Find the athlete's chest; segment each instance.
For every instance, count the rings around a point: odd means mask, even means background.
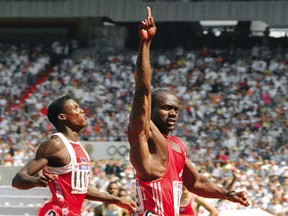
[[[71,143],[71,145],[75,153],[76,161],[79,163],[88,163],[90,160],[84,148],[79,144]]]

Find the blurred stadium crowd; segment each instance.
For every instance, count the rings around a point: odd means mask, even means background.
[[[209,49],[204,47],[199,50],[185,50],[182,46],[172,50],[152,50],[151,60],[153,68],[153,88],[166,87],[176,93],[182,101],[178,127],[174,132],[185,141],[191,160],[199,170],[219,184],[224,184],[232,178],[232,170],[237,169],[240,174],[239,180],[235,185],[235,190],[247,189],[252,202],[251,207],[260,207],[274,215],[288,215],[288,120],[287,83],[288,71],[288,51],[280,48],[271,49],[264,44],[257,44],[250,50],[232,48],[225,50]],[[89,117],[88,126],[79,139],[93,141],[127,141],[126,132],[134,85],[133,74],[137,51],[129,50],[111,50],[91,51],[80,54],[75,49],[72,57],[66,44],[56,42],[49,46],[41,44],[32,47],[26,44],[18,45],[0,44],[0,126],[1,166],[21,166],[34,156],[35,147],[55,131],[46,117],[47,106],[55,99],[64,94],[69,94],[77,99]],[[110,181],[118,181],[120,187],[124,187],[129,196],[133,197],[134,173],[128,161],[110,161],[100,160],[95,162],[91,183],[104,191]],[[241,208],[225,201],[221,208],[226,209]],[[94,205],[88,202],[83,205],[87,216]]]

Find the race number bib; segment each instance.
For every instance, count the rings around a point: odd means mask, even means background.
[[[72,186],[72,191],[70,191],[74,194],[82,194],[87,193],[88,185],[89,184],[90,172],[91,168],[89,163],[77,163],[79,164],[74,164],[72,168],[71,182]]]

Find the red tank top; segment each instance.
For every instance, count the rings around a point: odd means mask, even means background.
[[[45,209],[45,206],[55,206],[55,209],[61,209],[61,215],[66,216],[72,216],[81,215],[82,204],[87,192],[89,181],[90,169],[91,171],[90,162],[90,158],[85,150],[79,142],[68,141],[61,133],[57,133],[53,135],[58,135],[64,143],[69,153],[71,158],[71,162],[67,165],[63,167],[45,167],[43,171],[49,174],[54,175],[54,180],[49,183],[49,188],[51,192],[52,196],[50,202],[46,203],[43,209]],[[45,213],[45,210],[41,210],[41,212]]]
[[[195,216],[195,213],[192,205],[193,205],[194,196],[192,194],[189,201],[187,204],[188,205],[183,206],[182,204],[180,207],[180,215]]]
[[[147,215],[168,216],[178,216],[179,214],[180,200],[182,192],[182,182],[183,184],[182,175],[186,158],[186,148],[182,141],[178,138],[172,135],[169,139],[178,144],[181,149],[181,153],[177,152],[171,148],[170,144],[167,140],[168,152],[168,161],[165,174],[161,179],[155,181],[149,182],[143,182],[136,174],[136,202],[137,212],[139,216],[146,215],[147,210],[153,214],[147,214]]]

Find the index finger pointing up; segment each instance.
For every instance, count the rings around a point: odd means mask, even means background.
[[[147,10],[147,18],[150,18],[151,16],[151,9],[148,5]]]

